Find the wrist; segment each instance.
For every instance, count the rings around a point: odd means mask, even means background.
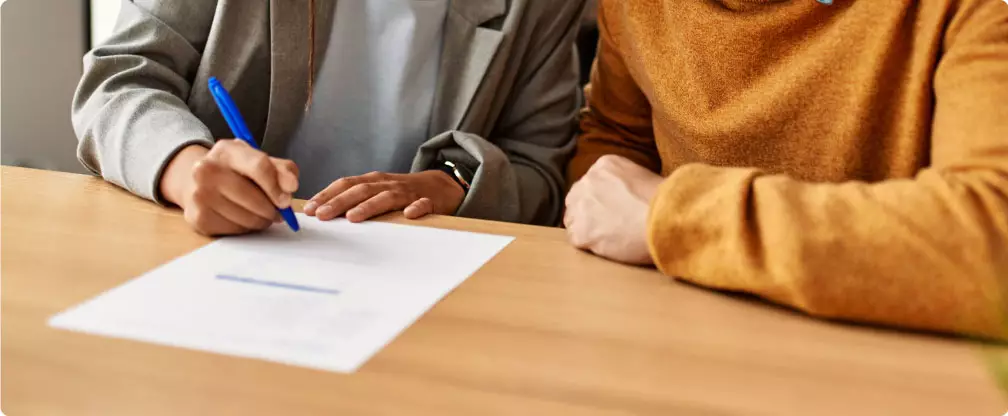
[[[167,164],[161,177],[158,189],[162,197],[167,201],[181,207],[184,201],[184,196],[186,192],[192,185],[193,180],[192,175],[192,170],[196,163],[204,157],[209,151],[206,147],[196,144],[187,146],[175,154]]]
[[[428,170],[431,172],[436,172],[435,176],[437,177],[439,182],[443,184],[442,186],[446,188],[457,189],[461,191],[464,195],[466,191],[465,187],[456,180],[450,173],[443,169],[433,168]]]

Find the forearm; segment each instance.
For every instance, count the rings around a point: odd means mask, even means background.
[[[1001,338],[1006,338],[1004,278],[1008,275],[1008,196],[1008,183],[1001,174],[985,171],[943,175],[929,169],[913,180],[896,180],[875,184],[806,184],[780,176],[765,176],[753,169],[721,168],[704,165],[686,165],[677,170],[664,182],[652,205],[648,231],[652,255],[662,272],[714,288],[748,292],[824,317]]]
[[[138,195],[164,203],[160,196],[160,177],[170,160],[182,149],[193,144],[213,145],[213,138],[209,130],[189,109],[184,98],[189,96],[191,85],[190,77],[200,64],[201,55],[192,42],[203,42],[213,16],[213,3],[200,0],[180,1],[169,2],[138,1],[124,3],[115,31],[110,40],[88,53],[84,59],[84,71],[72,103],[71,120],[79,141],[78,156],[82,163],[92,171]],[[197,21],[183,17],[200,9],[210,7],[209,14]]]
[[[569,140],[567,145],[554,148],[546,148],[498,138],[492,142],[473,134],[454,131],[443,133],[424,144],[413,164],[413,171],[425,170],[439,159],[450,160],[466,167],[475,174],[470,190],[456,212],[457,216],[512,222],[546,225],[554,225],[558,222],[563,189],[562,165],[573,149]],[[501,146],[508,148],[509,152],[502,151]]]
[[[482,173],[487,180],[475,183],[470,193],[472,197],[467,197],[457,213],[461,216],[485,218],[491,217],[506,221],[547,226],[556,226],[559,222],[559,215],[562,205],[562,183],[557,175],[548,174],[533,166],[519,163],[510,163],[495,169],[485,169]]]
[[[581,178],[600,157],[610,154],[624,157],[643,167],[656,173],[661,173],[661,162],[654,144],[654,140],[650,135],[649,127],[643,127],[636,133],[619,126],[619,123],[609,122],[589,106],[582,113],[582,118],[580,124],[582,132],[577,141],[577,150],[567,167],[568,187]]]
[[[79,107],[75,107],[73,114],[74,127],[79,138],[78,157],[84,165],[107,180],[140,196],[162,203],[167,202],[159,197],[160,180],[169,163],[182,149],[198,144],[208,147],[214,143],[211,133],[185,106],[162,100],[159,92],[150,92],[137,89],[113,94],[98,93],[85,97],[79,97]]]
[[[536,42],[516,43],[515,47],[528,48],[513,80],[497,84],[498,96],[507,97],[499,111],[494,111],[489,131],[483,135],[458,131],[444,132],[421,146],[413,167],[414,171],[428,168],[431,162],[438,159],[446,159],[465,166],[475,174],[471,189],[456,213],[460,216],[543,225],[556,225],[559,221],[564,189],[564,167],[574,149],[575,117],[581,106],[574,49],[574,42],[584,1],[537,2],[536,14],[524,17],[530,24],[538,28],[532,37]]]
[[[621,156],[656,173],[660,173],[661,163],[654,138],[650,102],[638,85],[624,61],[623,55],[627,50],[620,48],[618,41],[619,35],[609,27],[605,4],[599,10],[600,39],[597,57],[592,69],[589,85],[585,87],[586,106],[581,110],[579,120],[580,134],[577,140],[577,152],[566,168],[568,187],[581,178],[600,157],[609,154]]]

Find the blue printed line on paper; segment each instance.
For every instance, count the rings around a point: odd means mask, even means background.
[[[316,287],[286,283],[236,276],[216,274],[217,279],[246,283],[296,290],[308,292],[320,293],[333,295],[337,295],[341,292],[339,290]]]

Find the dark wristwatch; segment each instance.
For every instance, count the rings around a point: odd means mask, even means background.
[[[449,161],[438,161],[430,170],[439,170],[444,172],[456,182],[463,190],[466,195],[470,188],[474,176],[470,171],[460,164]]]

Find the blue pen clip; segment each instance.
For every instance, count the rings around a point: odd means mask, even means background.
[[[255,149],[259,148],[233,100],[227,91],[215,77],[210,77],[208,83],[210,91],[216,103],[232,132],[238,139],[242,140]],[[292,230],[296,232],[300,229],[297,219],[292,209],[288,208],[278,210],[285,221]]]

